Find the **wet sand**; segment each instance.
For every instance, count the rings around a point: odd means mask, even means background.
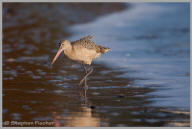
[[[189,112],[176,109],[175,110],[160,106],[151,106],[154,102],[153,98],[161,98],[161,96],[157,96],[151,93],[159,92],[159,89],[153,85],[143,87],[135,85],[135,81],[140,80],[144,81],[147,79],[137,76],[129,76],[139,72],[135,69],[113,66],[107,64],[108,60],[104,61],[108,55],[114,58],[113,54],[118,55],[118,53],[109,53],[101,57],[101,60],[93,62],[94,72],[89,76],[88,81],[89,89],[87,95],[86,101],[80,96],[81,92],[79,91],[78,84],[84,73],[81,65],[68,59],[64,56],[59,57],[58,61],[54,65],[51,70],[50,63],[54,56],[57,50],[59,41],[66,38],[75,39],[81,31],[76,33],[70,30],[75,25],[86,25],[100,18],[99,16],[107,16],[111,13],[116,13],[133,7],[130,5],[118,4],[109,4],[105,3],[101,4],[48,4],[23,4],[3,4],[3,118],[4,126],[93,126],[104,126],[102,127],[112,126],[189,126]],[[19,123],[9,123],[16,120]],[[26,121],[29,123],[21,123]],[[87,32],[92,31],[87,29]]]

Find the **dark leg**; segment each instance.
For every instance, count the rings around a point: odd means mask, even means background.
[[[86,101],[87,98],[87,92],[88,88],[87,81],[87,76],[84,81],[84,85],[85,83],[84,88],[84,93],[85,91],[84,95]],[[86,73],[87,75],[87,71],[86,69]]]
[[[84,70],[85,74],[86,75],[88,71],[87,70],[86,64],[85,64],[82,62],[81,64]],[[85,81],[85,85],[87,85],[86,78],[84,79]],[[80,85],[80,84],[79,83],[79,85]]]
[[[84,69],[85,73],[85,76],[88,72],[87,69],[86,64],[83,64]],[[84,81],[85,83],[85,87],[87,87],[87,88],[84,89],[87,90],[88,88],[87,83],[87,76]]]
[[[87,81],[87,76],[84,81],[84,88],[83,86],[84,90],[84,94],[85,100],[87,97],[87,95],[86,97],[88,88]],[[88,72],[85,64],[83,64],[84,69],[85,73],[85,76]]]
[[[85,100],[87,97],[86,94],[87,96],[87,91],[88,90],[84,89],[84,96]]]
[[[87,81],[87,77],[93,72],[93,68],[90,68],[92,69],[88,72],[86,65],[82,63],[85,73],[85,75],[81,81],[80,80],[79,86],[81,86],[84,81],[84,87],[83,85],[84,93],[84,97],[86,100],[87,96],[86,97],[88,88]]]
[[[91,68],[91,69],[83,78],[80,82],[79,85],[81,85],[82,84],[84,80],[86,80],[89,75],[93,72],[93,68]]]
[[[84,70],[85,74],[87,74],[87,69],[85,65],[85,64],[82,63]]]

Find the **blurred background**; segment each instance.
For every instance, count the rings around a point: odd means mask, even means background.
[[[190,18],[190,12],[189,3],[3,3],[3,110],[3,126],[104,126],[123,126],[127,127],[148,126],[190,126],[190,86],[189,82],[190,78],[190,38],[189,34]],[[80,92],[77,87],[79,82],[83,75],[83,70],[79,64],[68,59],[62,54],[51,70],[50,63],[55,55],[61,40],[66,39],[73,41],[88,35],[92,35],[95,43],[111,48],[109,52],[97,59],[93,63],[94,71],[88,79],[89,88],[86,103],[80,96]],[[9,123],[16,120],[17,124]],[[21,123],[25,121],[30,123]],[[43,123],[34,123],[38,121]]]

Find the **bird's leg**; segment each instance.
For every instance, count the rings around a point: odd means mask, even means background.
[[[86,67],[86,64],[83,63],[83,62],[81,62],[82,67],[83,67],[85,74],[85,77],[87,73],[87,67]],[[81,84],[79,83],[79,86],[82,84],[83,81],[81,82]],[[86,78],[84,79],[86,81]],[[85,83],[86,83],[86,82]],[[85,84],[86,85],[86,84]]]
[[[84,85],[85,84],[83,88],[84,88],[84,94],[85,100],[87,98],[86,94],[87,94],[88,87],[87,82],[87,78],[86,76],[84,81]],[[88,72],[85,64],[83,64],[84,69],[85,73],[85,77],[86,75],[87,73]]]
[[[87,90],[85,88],[84,90],[84,98],[86,99],[87,98],[86,93],[87,95]]]
[[[84,70],[85,72],[85,76],[88,72],[87,69],[86,64],[83,64]],[[89,87],[87,85],[87,77],[85,77],[85,82],[84,80],[85,84],[85,87]]]
[[[83,88],[84,88],[84,91],[85,92],[84,96],[86,100],[86,96],[88,88],[87,81],[87,77],[85,77],[84,83],[85,81],[84,85],[85,84]]]
[[[84,70],[85,74],[87,74],[87,69],[85,65],[85,64],[82,63]]]
[[[88,75],[90,75],[93,71],[93,68],[91,68],[91,71],[90,69],[89,74],[88,73],[86,77],[85,75],[85,81],[84,79],[85,83],[85,84],[83,88],[84,88],[84,96],[86,100],[87,96],[87,89],[88,91],[87,79]]]
[[[83,81],[84,81],[84,85],[85,84],[83,88],[84,90],[84,97],[86,100],[87,96],[87,92],[88,88],[87,81],[87,77],[93,72],[93,68],[90,68],[92,69],[88,72],[87,73],[87,69],[85,65],[83,63],[83,67],[86,74],[85,75],[81,81],[80,80],[79,86],[82,85]]]
[[[86,79],[93,71],[93,67],[83,78],[80,82],[79,85],[81,85],[82,84],[85,79],[86,81]]]
[[[85,74],[86,77],[87,72],[87,68],[85,63],[84,65],[83,61],[81,64],[84,70]],[[85,81],[85,86],[87,83],[86,82],[86,78],[84,79]],[[79,83],[79,85],[80,85],[80,84]]]

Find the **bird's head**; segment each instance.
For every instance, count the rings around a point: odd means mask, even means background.
[[[62,40],[59,44],[59,49],[65,50],[69,48],[71,45],[69,40]]]
[[[61,53],[63,51],[67,49],[71,48],[71,44],[69,40],[62,40],[59,44],[59,48],[56,55],[53,60],[51,64],[55,64],[54,63]]]

